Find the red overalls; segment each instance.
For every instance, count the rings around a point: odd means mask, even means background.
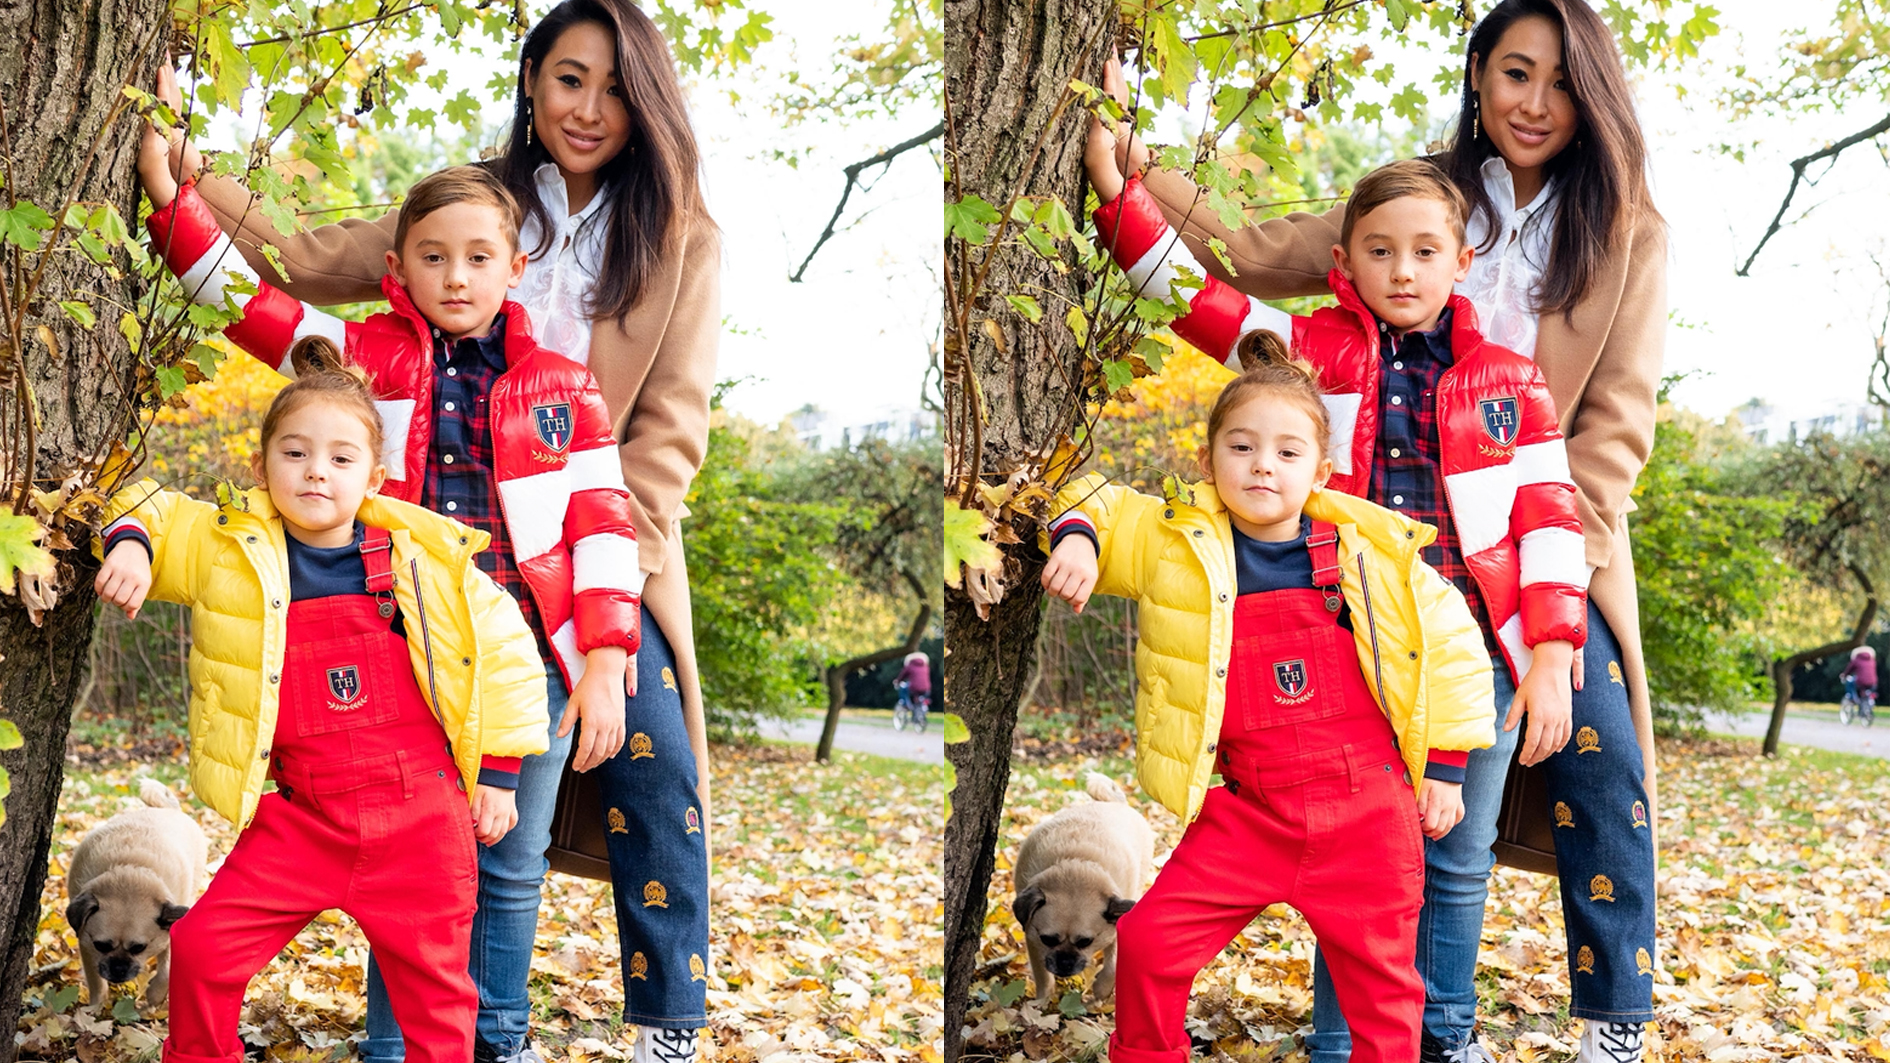
[[[1186,1063],[1191,1045],[1184,1024],[1193,977],[1269,904],[1286,902],[1302,912],[1317,937],[1353,1036],[1355,1062],[1416,1063],[1425,989],[1414,967],[1417,920],[1422,901],[1423,849],[1415,801],[1389,724],[1365,683],[1351,633],[1339,625],[1337,538],[1331,525],[1315,524],[1308,540],[1317,588],[1288,589],[1241,595],[1236,601],[1226,708],[1215,760],[1226,785],[1208,790],[1202,808],[1145,896],[1118,922],[1116,1027],[1109,1044],[1110,1063]]]
[[[403,637],[390,630],[392,573],[387,532],[369,528],[362,550],[374,594],[347,594],[291,602],[280,710],[270,758],[278,792],[262,796],[258,810],[201,899],[173,926],[169,1032],[162,1056],[167,1063],[242,1063],[244,1051],[237,1030],[246,985],[316,914],[338,908],[360,923],[386,976],[411,1063],[470,1063],[478,1000],[467,969],[470,932],[476,901],[476,849],[468,801],[443,728],[421,696]]]

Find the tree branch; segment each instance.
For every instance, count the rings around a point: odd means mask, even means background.
[[[835,227],[854,188],[859,182],[860,174],[868,168],[887,165],[904,152],[923,145],[942,136],[945,124],[942,119],[929,130],[864,160],[845,167],[846,183],[839,200],[825,228],[800,266],[789,278],[791,282],[800,283],[809,265],[819,251],[836,233]]]
[[[1868,128],[1846,137],[1818,151],[1791,161],[1792,181],[1773,219],[1745,262],[1736,272],[1736,276],[1745,277],[1757,256],[1772,236],[1782,229],[1782,220],[1792,201],[1809,165],[1824,159],[1834,159],[1847,149],[1890,130],[1890,115],[1887,115]]]

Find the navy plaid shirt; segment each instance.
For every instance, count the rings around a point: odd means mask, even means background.
[[[508,366],[504,344],[506,317],[500,312],[486,336],[450,341],[438,327],[433,328],[433,434],[423,480],[420,505],[490,534],[492,544],[474,558],[479,567],[515,599],[537,639],[541,655],[547,662],[555,659],[530,590],[517,563],[499,502],[488,401],[489,391]]]
[[[1499,652],[1490,614],[1465,563],[1444,489],[1435,392],[1444,373],[1452,366],[1451,333],[1452,311],[1446,306],[1433,331],[1407,333],[1398,341],[1388,326],[1379,321],[1381,345],[1378,428],[1373,450],[1368,499],[1408,517],[1434,525],[1439,530],[1436,540],[1422,550],[1422,559],[1455,584],[1463,593],[1493,655]]]

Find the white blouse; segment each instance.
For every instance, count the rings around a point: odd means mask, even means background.
[[[520,248],[537,256],[528,261],[521,284],[511,297],[525,307],[532,321],[534,339],[541,345],[582,364],[587,364],[593,323],[585,311],[602,262],[605,232],[610,216],[606,191],[600,188],[587,205],[575,214],[569,212],[566,185],[555,163],[546,163],[533,172],[538,194],[554,226],[548,245],[538,254],[544,231],[535,219],[528,219],[520,231]]]
[[[1455,287],[1456,292],[1470,299],[1478,313],[1482,334],[1489,340],[1533,359],[1536,342],[1538,316],[1535,306],[1548,261],[1559,195],[1555,182],[1549,182],[1527,206],[1516,207],[1513,180],[1501,156],[1493,156],[1480,167],[1485,188],[1494,208],[1497,237],[1493,248],[1482,250],[1491,233],[1490,220],[1478,212],[1467,223],[1468,244],[1478,249],[1466,279]]]

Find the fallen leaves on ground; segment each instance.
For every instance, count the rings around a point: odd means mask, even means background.
[[[807,747],[717,746],[712,751],[714,873],[711,880],[711,948],[705,1057],[744,1063],[810,1063],[818,1059],[937,1063],[941,1019],[940,770],[841,752],[830,765],[815,764]],[[75,939],[64,920],[66,863],[85,831],[134,803],[137,779],[147,774],[181,790],[182,757],[120,761],[91,749],[69,759],[50,860],[36,953],[17,1038],[20,1059],[109,1063],[154,1061],[164,1030],[161,1008],[142,1019],[127,987],[101,1006],[80,1006],[82,972]],[[532,971],[535,1037],[547,1059],[572,1063],[627,1058],[629,1046],[617,1021],[622,999],[617,934],[609,884],[554,874],[547,881]],[[332,912],[318,918],[250,985],[241,1030],[245,1041],[279,1063],[321,1063],[349,1058],[363,1020],[367,941],[353,920]],[[211,840],[213,868],[235,839],[230,826],[199,806],[191,809]]]
[[[1648,1027],[1648,1061],[1890,1061],[1890,762],[1788,747],[1780,759],[1759,759],[1755,741],[1664,741],[1660,753],[1658,943],[1654,979],[1655,1024]],[[1011,913],[1011,859],[1028,829],[1057,810],[1084,799],[1081,780],[1088,770],[1102,770],[1133,790],[1132,769],[1126,759],[1077,757],[1015,768],[968,1021],[967,1060],[1089,1060],[1100,1056],[1114,1021],[1110,1005],[1085,1006],[1077,980],[1058,986],[1048,1006],[1032,1001],[1023,938]],[[1493,876],[1478,967],[1479,1015],[1484,1041],[1503,1062],[1542,1063],[1572,1059],[1582,1024],[1568,1018],[1568,967],[1558,887],[1551,878],[1500,867]],[[1187,1028],[1211,1059],[1243,1062],[1306,1060],[1303,1038],[1310,1030],[1312,937],[1299,915],[1280,905],[1250,925],[1196,981]],[[1178,818],[1136,795],[1131,800],[1157,830],[1157,866],[1181,835]]]

